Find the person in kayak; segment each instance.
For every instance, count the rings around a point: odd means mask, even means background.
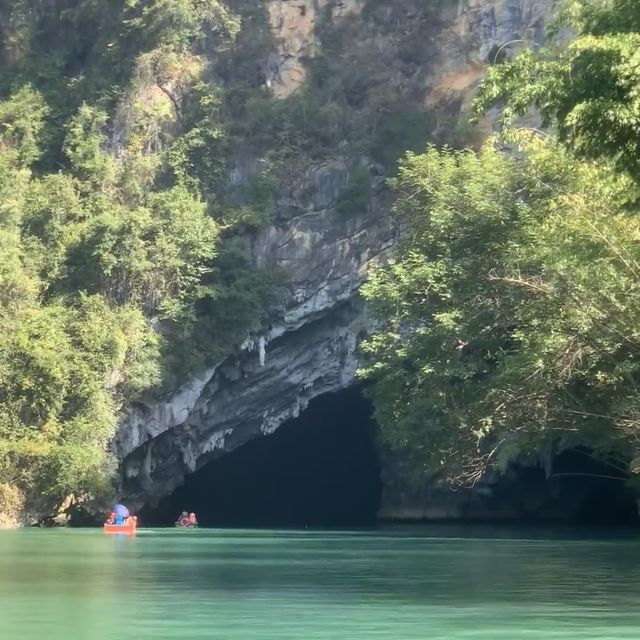
[[[189,514],[188,521],[188,526],[193,527],[197,527],[198,525],[197,519],[195,513],[194,514],[193,512]]]
[[[188,527],[189,525],[189,516],[187,512],[183,511],[178,520],[176,524],[181,527]]]
[[[121,504],[117,504],[113,506],[112,513],[114,515],[113,524],[120,525],[124,524],[130,515],[128,508]]]

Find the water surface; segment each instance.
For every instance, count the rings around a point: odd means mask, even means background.
[[[0,533],[0,638],[28,640],[196,640],[218,638],[222,640],[372,640],[378,638],[394,640],[521,640],[534,638],[548,640],[638,640],[640,636],[640,540],[633,534],[605,539],[578,533],[511,532],[493,529],[465,530],[462,538],[447,529],[410,528],[367,532],[324,532],[140,530],[134,538],[106,535],[97,530],[32,530]]]

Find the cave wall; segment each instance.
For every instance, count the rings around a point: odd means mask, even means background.
[[[120,494],[135,507],[155,503],[178,487],[186,476],[255,439],[274,432],[281,424],[299,415],[315,397],[351,386],[358,366],[358,341],[372,326],[357,292],[371,266],[387,259],[400,233],[387,214],[391,198],[385,188],[385,168],[368,158],[344,158],[337,148],[334,157],[303,163],[281,184],[271,222],[259,231],[245,236],[246,253],[256,267],[277,266],[287,278],[287,296],[269,318],[221,361],[163,398],[147,398],[136,403],[122,420],[112,447],[120,463]],[[384,58],[386,82],[414,108],[433,118],[444,140],[475,90],[491,52],[511,40],[537,41],[541,38],[544,21],[554,3],[548,0],[434,0],[432,19],[416,12],[413,0],[400,0],[392,6],[378,0],[266,0],[265,15],[275,48],[255,64],[267,66],[266,85],[275,98],[285,98],[306,82],[305,60],[321,47],[320,20],[352,21],[365,44]],[[345,215],[338,205],[356,164],[371,177],[370,203]],[[426,42],[423,60],[394,59],[408,33]],[[230,182],[242,190],[254,158],[240,158],[230,171]],[[390,481],[394,470],[390,465],[386,478]]]
[[[586,449],[570,448],[527,459],[523,458],[518,464],[512,464],[506,471],[488,473],[472,487],[454,486],[431,477],[420,481],[410,479],[400,457],[388,453],[383,456],[383,492],[379,513],[380,519],[392,521],[476,521],[484,522],[511,521],[522,523],[548,522],[593,525],[635,525],[640,521],[636,490],[628,483],[628,475],[621,469],[613,468]]]

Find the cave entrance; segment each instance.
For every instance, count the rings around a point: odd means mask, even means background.
[[[336,393],[328,394],[315,399],[299,417],[282,425],[274,434],[251,441],[235,451],[209,463],[185,478],[184,484],[154,508],[142,513],[144,524],[163,525],[173,522],[178,514],[184,510],[196,512],[203,526],[257,527],[305,527],[367,526],[375,523],[381,495],[380,467],[375,442],[375,424],[372,418],[372,407],[358,386]]]
[[[554,469],[550,481],[552,488],[564,503],[565,510],[572,522],[585,525],[637,525],[639,521],[637,498],[635,491],[627,482],[628,473],[626,469],[613,466],[597,458],[591,450],[582,446],[559,453],[554,460]]]

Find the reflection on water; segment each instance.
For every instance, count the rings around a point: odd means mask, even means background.
[[[107,535],[93,530],[35,530],[0,533],[0,638],[67,640],[156,639],[295,640],[388,638],[395,640],[451,640],[588,639],[611,640],[640,639],[640,540],[633,533],[602,539],[584,532],[520,531],[493,529],[408,528],[365,532],[323,532],[140,530],[134,538]]]

